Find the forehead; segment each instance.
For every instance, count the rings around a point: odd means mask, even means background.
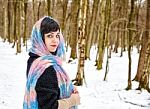
[[[56,30],[58,31],[46,33],[45,35],[56,34],[60,34],[59,30]]]

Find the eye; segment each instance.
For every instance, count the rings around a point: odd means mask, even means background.
[[[60,38],[60,35],[56,35],[56,38]]]
[[[52,38],[54,36],[50,35],[47,35],[48,38]]]

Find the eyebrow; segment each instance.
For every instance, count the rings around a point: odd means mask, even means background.
[[[49,32],[51,33],[47,33],[46,35],[53,34],[55,33],[53,32]],[[60,34],[58,31],[57,35]]]

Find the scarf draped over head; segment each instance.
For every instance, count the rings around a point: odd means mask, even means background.
[[[64,46],[64,42],[62,34],[60,35],[60,39],[56,54],[55,56],[50,53],[44,43],[42,39],[41,33],[40,30],[40,26],[43,19],[49,16],[46,16],[37,21],[33,27],[31,35],[31,39],[32,45],[29,51],[40,56],[40,57],[35,60],[32,64],[30,69],[29,72],[26,84],[25,97],[24,95],[23,109],[38,109],[37,95],[35,89],[36,83],[39,77],[42,75],[46,68],[47,68],[52,65],[54,68],[56,72],[58,83],[58,84],[60,91],[60,99],[68,98],[73,93],[74,87],[72,83],[67,74],[62,67],[62,58],[64,57],[65,51]],[[71,107],[71,109],[77,109],[76,105],[75,107]],[[52,19],[51,17],[48,18]]]

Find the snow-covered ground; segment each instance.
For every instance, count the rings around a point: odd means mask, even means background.
[[[97,71],[95,65],[94,67],[95,61],[96,50],[93,48],[91,50],[91,60],[87,60],[85,63],[85,70],[86,86],[85,84],[82,86],[78,86],[79,91],[81,98],[81,104],[78,109],[150,109],[150,92],[149,94],[146,90],[138,91],[134,89],[138,87],[138,83],[134,82],[132,82],[132,90],[128,91],[124,90],[125,89],[127,85],[128,71],[128,57],[126,52],[123,57],[118,57],[120,56],[119,52],[118,54],[112,54],[112,58],[109,61],[109,71],[107,77],[107,81],[103,81],[105,70],[105,60],[103,65],[103,69],[99,71]],[[0,109],[22,109],[23,100],[26,78],[26,62],[28,58],[28,54],[24,48],[21,54],[16,55],[15,53],[15,49],[10,48],[12,45],[7,43],[6,41],[4,44],[0,38]],[[64,63],[64,67],[68,72],[71,79],[74,79],[76,74],[77,68],[77,60],[75,60],[70,63]],[[138,57],[139,56],[136,51],[137,50],[133,50],[132,55],[132,79],[134,78],[136,71],[137,67]],[[69,52],[67,53],[67,57],[68,59]]]

